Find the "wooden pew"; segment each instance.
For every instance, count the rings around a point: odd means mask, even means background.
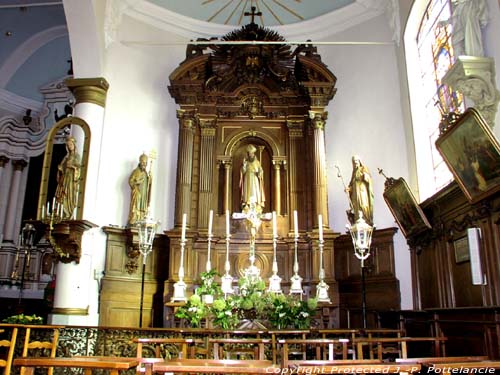
[[[470,362],[487,361],[489,357],[485,356],[457,356],[453,357],[432,357],[410,358],[396,358],[395,361],[397,363],[411,364],[412,363],[426,364],[433,363],[441,363],[464,362]]]
[[[334,359],[333,350],[334,345],[338,344],[342,344],[342,359],[347,360],[347,352],[349,340],[347,339],[287,339],[285,340],[278,340],[278,342],[282,347],[281,364],[282,368],[287,368],[289,360],[289,345],[299,345],[303,346],[304,353],[305,355],[308,346],[314,346],[315,350],[316,360],[322,360],[321,349],[328,346],[328,358],[332,360]],[[303,357],[302,361],[306,361],[308,359]]]
[[[18,358],[14,359],[14,366],[21,366],[25,368],[25,375],[33,375],[35,368],[46,367],[50,368],[54,367],[69,368],[79,368],[84,369],[84,375],[91,375],[93,369],[100,369],[109,370],[109,375],[119,375],[120,371],[130,369],[138,366],[139,362],[137,358],[100,357],[71,357],[41,358],[26,357],[24,358]]]
[[[357,351],[358,359],[364,359],[363,347],[375,344],[377,345],[377,359],[383,359],[383,345],[387,343],[393,344],[397,342],[400,346],[401,354],[401,358],[408,358],[407,351],[407,343],[418,342],[430,342],[434,344],[434,353],[436,357],[445,356],[445,347],[444,345],[447,340],[447,337],[412,337],[388,338],[385,337],[381,338],[356,338],[355,342],[357,346]]]
[[[277,373],[281,370],[273,365],[271,361],[252,360],[216,360],[194,359],[181,359],[158,363],[154,363],[152,371],[155,374],[164,374],[165,372],[174,373],[199,373],[222,374],[262,374]]]

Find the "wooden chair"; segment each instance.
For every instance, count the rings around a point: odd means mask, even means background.
[[[308,330],[277,330],[279,331],[270,330],[267,334],[271,334],[272,346],[272,360],[274,364],[278,364],[278,354],[280,354],[280,346],[279,339],[300,339],[305,340],[307,336],[311,332]],[[304,361],[306,358],[305,347],[303,347],[303,350],[294,352],[289,352],[289,354],[297,356],[301,356]]]
[[[378,338],[400,338],[404,336],[404,331],[399,329],[388,329],[381,328],[377,329],[366,329],[363,331],[369,339]],[[391,344],[386,342],[386,345],[382,346],[382,356],[387,357],[391,356],[397,358],[402,356],[401,345],[397,343]],[[379,356],[378,351],[380,347],[378,347],[371,342],[369,345],[369,353],[370,359],[372,359]]]
[[[354,339],[360,335],[360,330],[356,329],[321,329],[317,331],[322,337],[324,339],[338,339],[345,338],[349,340],[350,344],[348,347],[348,354],[353,360],[356,359],[356,348],[354,344]],[[342,355],[343,345],[336,345],[334,348],[334,352],[336,356],[338,355]],[[328,358],[324,358],[325,360]]]
[[[281,365],[282,368],[288,368],[288,364],[291,362],[300,362],[307,361],[307,350],[309,348],[314,349],[315,356],[315,360],[322,360],[322,358],[327,358],[332,361],[335,359],[333,349],[335,345],[341,344],[343,348],[342,351],[342,359],[347,360],[347,352],[349,340],[347,339],[288,339],[286,340],[278,340],[278,343],[282,346]],[[301,360],[289,361],[289,345],[294,346],[299,345],[305,347],[304,352],[305,356]]]
[[[31,326],[27,325],[25,328],[26,330],[24,344],[22,353],[22,357],[28,357],[28,353],[31,351],[35,351],[37,354],[36,356],[43,356],[51,358],[55,358],[59,337],[59,328],[55,328],[52,326],[39,326],[35,325]],[[31,336],[32,330],[42,331],[46,334],[51,332],[52,330],[51,339],[47,338],[46,341],[31,341]],[[20,375],[25,375],[26,371],[25,367],[21,367],[20,371]],[[48,370],[48,375],[53,375],[53,369],[51,366]]]
[[[10,336],[10,340],[6,339],[0,340],[0,348],[7,348],[7,354],[6,359],[0,359],[0,368],[4,368],[4,375],[10,375],[13,359],[16,342],[18,332],[18,328],[14,327]]]
[[[252,357],[253,360],[266,360],[265,351],[265,345],[271,345],[271,339],[255,338],[240,338],[236,339],[216,338],[215,339],[209,338],[208,342],[209,344],[209,348],[213,348],[213,358],[217,360],[220,359],[249,359],[248,356]],[[236,358],[230,358],[234,356]]]

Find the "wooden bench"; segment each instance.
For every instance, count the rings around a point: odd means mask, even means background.
[[[284,340],[278,340],[278,343],[282,346],[282,350],[281,361],[282,368],[287,368],[289,360],[289,345],[298,345],[303,346],[304,355],[306,354],[307,346],[312,346],[315,348],[315,352],[316,360],[320,360],[325,356],[322,356],[322,349],[328,346],[328,359],[333,361],[334,357],[333,349],[334,345],[342,344],[342,351],[342,359],[347,360],[347,346],[350,340],[346,339],[288,339]],[[302,361],[306,361],[308,359],[303,357]]]
[[[395,359],[395,363],[403,363],[407,364],[416,363],[424,364],[435,363],[441,363],[464,362],[468,362],[487,361],[489,357],[485,356],[456,356],[454,357],[432,357],[410,358],[399,358]]]
[[[134,358],[102,357],[67,357],[45,358],[37,358],[28,357],[24,358],[18,358],[14,359],[14,366],[21,366],[26,368],[26,375],[33,375],[35,368],[45,367],[78,368],[84,369],[84,375],[91,375],[93,369],[100,369],[109,370],[109,375],[119,375],[120,371],[135,368],[139,363],[138,359]]]
[[[251,360],[217,360],[195,359],[188,359],[184,360],[175,360],[158,363],[154,363],[152,372],[156,374],[158,373],[163,374],[166,372],[173,373],[193,373],[230,374],[262,374],[277,373],[280,369],[273,365],[271,361]]]
[[[358,359],[364,359],[363,348],[365,346],[369,346],[375,344],[377,345],[377,359],[383,359],[383,348],[384,344],[392,344],[396,343],[400,346],[401,358],[408,358],[407,351],[407,343],[418,342],[432,342],[434,345],[434,353],[436,357],[445,356],[445,348],[444,344],[448,338],[444,337],[394,337],[392,338],[383,337],[379,338],[357,338],[354,340],[357,346],[357,351]]]
[[[224,351],[228,355],[232,354],[241,355],[246,355],[250,353],[253,357],[254,360],[266,360],[265,351],[265,345],[271,345],[271,339],[255,338],[240,338],[236,339],[222,338],[209,338],[208,342],[209,348],[213,348],[213,358],[217,360],[224,358]],[[230,350],[223,350],[229,347],[233,348]],[[225,359],[231,359],[230,357]]]

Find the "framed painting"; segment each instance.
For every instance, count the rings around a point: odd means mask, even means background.
[[[500,190],[500,145],[488,125],[477,110],[469,107],[457,121],[436,140],[436,146],[466,197],[471,203],[475,203],[493,193]]]
[[[419,206],[409,187],[403,178],[396,179],[392,178],[387,178],[383,195],[384,199],[393,215],[403,234],[406,237],[417,234],[431,227],[425,215]]]

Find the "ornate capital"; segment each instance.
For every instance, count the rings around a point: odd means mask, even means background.
[[[12,164],[14,171],[22,171],[28,164],[25,160],[19,159],[21,160],[12,160]]]
[[[494,62],[492,58],[466,56],[459,56],[457,60],[443,78],[443,82],[454,90],[459,92],[474,102],[474,106],[482,115],[490,127],[494,127],[496,114],[500,100],[500,92],[496,89]]]
[[[196,120],[195,111],[189,111],[181,109],[177,109],[177,118],[179,119],[179,123],[182,130],[182,128],[191,130],[195,128]]]
[[[290,138],[298,138],[303,136],[303,132],[304,122],[303,120],[287,120],[286,123],[289,130],[289,134]]]
[[[328,113],[328,112],[324,111],[324,112],[310,110],[309,113],[309,117],[310,117],[313,128],[318,129],[324,130],[325,125]]]
[[[66,86],[70,89],[75,97],[76,103],[74,104],[85,103],[92,103],[100,106],[105,107],[107,92],[109,87],[109,83],[104,78],[100,77],[101,78],[95,78],[73,79],[75,78],[66,79],[65,82]]]
[[[203,136],[207,136],[214,137],[216,132],[217,117],[204,118],[199,116],[198,119],[199,124],[201,129],[201,135]]]
[[[5,166],[9,161],[10,159],[8,157],[1,155],[0,158],[0,168],[6,167]]]

